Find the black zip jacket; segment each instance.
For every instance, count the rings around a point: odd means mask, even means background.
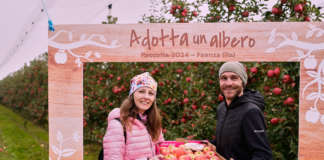
[[[262,95],[258,92],[245,89],[243,95],[235,98],[228,107],[225,101],[218,106],[217,113],[216,140],[211,141],[216,147],[217,152],[221,154],[224,158],[228,159],[232,158],[235,160],[272,160],[272,152],[270,148],[269,143],[266,136],[266,129],[265,122],[263,114],[264,106],[264,99]]]

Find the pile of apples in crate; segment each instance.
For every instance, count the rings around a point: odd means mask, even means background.
[[[189,142],[187,143],[180,144],[176,142],[175,143],[161,144],[157,151],[159,155],[158,156],[160,160],[220,160],[224,159],[222,158],[214,151],[213,151],[211,147],[206,144],[208,143],[196,143],[198,142],[192,143]]]

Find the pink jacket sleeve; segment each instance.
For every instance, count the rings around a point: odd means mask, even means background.
[[[125,144],[124,133],[122,125],[118,120],[110,120],[108,126],[106,133],[103,139],[104,156],[104,160],[122,160],[124,159],[125,149]]]
[[[161,133],[159,139],[157,143],[165,141],[164,138],[164,136],[162,132]]]
[[[163,133],[161,132],[160,136],[158,140],[158,142],[157,140],[154,144],[155,151],[156,155],[158,151],[157,151],[159,143],[165,141],[164,138]]]

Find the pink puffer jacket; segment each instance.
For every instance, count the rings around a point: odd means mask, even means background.
[[[149,157],[153,157],[155,154],[155,144],[164,140],[162,132],[158,142],[154,143],[152,142],[151,137],[148,132],[144,124],[140,121],[136,119],[133,122],[132,129],[131,131],[127,131],[126,135],[127,139],[125,144],[123,127],[119,121],[114,119],[120,117],[120,108],[115,108],[109,113],[108,120],[108,127],[105,135],[103,140],[104,156],[104,160],[136,160],[145,159],[145,160]]]

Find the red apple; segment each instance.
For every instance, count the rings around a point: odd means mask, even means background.
[[[191,77],[187,77],[186,80],[187,82],[191,82]]]
[[[244,11],[242,14],[243,17],[248,17],[249,16],[249,12],[248,11]]]
[[[268,70],[267,75],[269,77],[273,77],[274,75],[274,71],[272,70]]]
[[[164,83],[163,82],[159,82],[159,86],[164,86]]]
[[[294,98],[290,97],[288,97],[284,102],[285,105],[290,105],[294,104]]]
[[[181,118],[181,122],[184,123],[186,122],[186,119],[185,118]]]
[[[87,123],[85,119],[83,119],[83,127],[86,127],[87,125]]]
[[[189,155],[193,155],[193,151],[190,149],[188,149],[184,151],[187,153],[185,154]]]
[[[269,86],[264,86],[264,89],[262,89],[266,92],[267,92],[271,89],[270,88]]]
[[[193,154],[196,156],[201,155],[203,155],[203,152],[199,151],[197,151]]]
[[[164,104],[169,104],[167,103],[171,102],[171,98],[166,99],[163,103]]]
[[[181,69],[177,69],[176,72],[178,73],[182,73],[184,71]]]
[[[115,94],[119,92],[119,88],[116,86],[114,86],[113,89],[113,93],[115,93]]]
[[[191,154],[187,154],[192,158],[190,159],[194,160],[195,156],[193,153],[189,153]]]
[[[181,156],[186,154],[185,149],[182,147],[178,147],[180,148],[176,148],[175,152],[174,152],[177,158],[179,158]]]
[[[196,110],[197,108],[197,106],[193,104],[192,107],[193,110]]]
[[[170,14],[172,14],[172,16],[175,12],[175,9],[171,8],[170,10]]]
[[[164,156],[164,160],[177,160],[177,157],[171,154]]]
[[[182,13],[181,11],[181,14],[184,18],[187,14],[187,12],[183,11]]]
[[[211,149],[211,148],[207,146],[203,148],[203,152],[206,153],[212,150]]]
[[[281,13],[281,9],[276,7],[273,7],[272,9],[272,13],[275,15],[280,15]]]
[[[294,11],[297,12],[301,13],[302,11],[303,13],[303,5],[301,4],[296,4],[294,7]]]
[[[193,10],[192,15],[196,17],[197,15],[198,17],[198,14],[195,10],[194,12]]]
[[[160,64],[160,68],[164,68],[166,66],[164,64]]]
[[[229,12],[233,12],[235,10],[235,6],[233,5],[232,4],[229,8]]]
[[[170,154],[174,154],[177,147],[173,146],[175,145],[170,145],[168,146],[170,153]]]
[[[283,76],[283,81],[284,83],[288,83],[291,82],[291,78],[289,74],[288,76],[287,74]]]
[[[209,160],[221,160],[216,156],[209,158]]]
[[[304,19],[304,20],[310,22],[308,21],[312,21],[311,20],[309,16],[305,16]]]
[[[188,98],[184,98],[183,101],[184,104],[186,104],[190,101],[189,100]]]
[[[186,95],[188,94],[188,90],[184,90],[183,92],[185,96]]]
[[[213,4],[218,4],[219,2],[219,0],[210,0],[210,3]]]
[[[256,74],[258,70],[257,67],[253,67],[249,69],[251,70],[250,71],[255,74]]]
[[[189,155],[183,155],[179,157],[179,160],[192,160],[191,156]]]
[[[195,159],[193,160],[208,160],[208,158],[204,155],[203,154],[195,156]]]
[[[282,91],[282,89],[280,88],[274,88],[272,92],[276,95],[280,95]]]
[[[169,155],[170,153],[170,151],[168,147],[160,147],[160,154],[165,155]]]
[[[274,70],[274,72],[275,76],[279,76],[280,74],[280,68],[278,67],[277,66]]]
[[[274,125],[278,124],[279,120],[279,118],[275,118],[277,117],[273,118],[272,118],[270,122],[272,122],[270,123]]]
[[[201,106],[204,111],[208,106],[204,105],[202,106]]]
[[[215,152],[211,151],[208,151],[206,154],[207,158],[215,157],[216,156]]]

